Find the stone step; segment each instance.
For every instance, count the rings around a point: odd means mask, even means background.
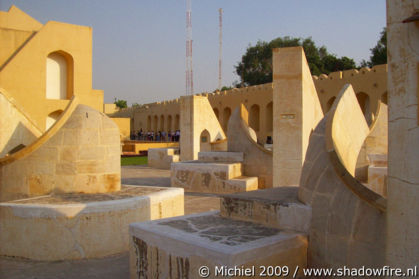
[[[291,278],[297,266],[300,272],[306,266],[307,254],[307,238],[304,234],[293,232],[287,232],[257,224],[249,222],[233,220],[220,216],[219,212],[209,212],[185,216],[131,224],[130,229],[130,278],[203,278],[199,274],[199,267],[208,266],[209,276],[204,278],[225,278],[229,276],[215,276],[215,270],[222,271],[232,268],[251,268],[247,277],[252,278],[260,278],[261,266],[287,266]],[[297,273],[295,278],[301,277],[301,273]],[[254,265],[254,275],[252,269]]]
[[[244,156],[243,152],[230,152],[224,151],[226,152],[199,152],[198,155],[198,159],[199,161],[210,162],[243,162],[244,158]]]
[[[243,193],[231,194],[223,195],[220,206],[221,216],[231,218],[237,220],[243,220],[261,224],[283,230],[289,230],[307,233],[310,227],[311,215],[311,207],[301,203],[298,199],[298,187],[278,187],[273,188]]]
[[[205,173],[211,173],[220,178],[221,179],[226,180],[231,179],[242,176],[242,163],[216,163],[197,161],[188,161],[184,162],[172,163],[172,171],[183,170],[187,170],[204,174]]]
[[[237,180],[237,182],[233,179],[242,177],[242,163],[217,163],[197,161],[189,161],[185,162],[171,163],[171,187],[182,187],[188,192],[217,193],[232,193],[257,189],[257,184],[255,184],[253,178],[248,181],[245,181],[247,179],[240,178],[244,181]]]
[[[256,177],[252,177],[242,176],[240,177],[235,178],[228,180],[226,180],[225,185],[226,183],[226,187],[231,187],[234,191],[231,192],[242,192],[258,190],[258,178]],[[237,189],[238,190],[235,190],[233,189]]]

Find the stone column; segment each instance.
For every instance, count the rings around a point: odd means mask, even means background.
[[[387,243],[386,252],[387,264],[393,267],[408,268],[419,264],[419,147],[419,117],[418,113],[419,77],[419,22],[414,20],[404,23],[402,22],[419,10],[419,0],[396,1],[392,0],[387,0],[387,29],[388,51],[388,75],[389,121],[388,197],[387,220]]]
[[[198,153],[199,147],[199,141],[195,145],[194,138],[194,131],[193,127],[194,117],[194,102],[193,100],[194,96],[181,96],[180,101],[180,129],[181,133],[180,138],[180,157],[181,161],[185,161],[194,160],[198,157],[193,155]]]
[[[304,52],[302,47],[292,47],[273,50],[273,148],[273,187],[299,185],[302,166],[304,161],[309,139],[311,132],[316,126],[323,116],[321,107]]]

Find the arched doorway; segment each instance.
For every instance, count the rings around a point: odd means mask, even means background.
[[[178,130],[179,130],[180,120],[180,116],[177,114],[176,113],[175,120],[175,128],[173,129]]]
[[[259,105],[255,104],[251,106],[249,116],[249,126],[256,131],[259,131],[260,114],[260,110]]]
[[[370,110],[370,100],[369,96],[365,93],[361,92],[356,95],[357,99],[363,113],[368,124],[369,125],[371,124],[372,120],[372,118]]]
[[[163,122],[165,122],[164,115],[161,115],[160,118],[160,131],[164,131],[165,127],[164,126],[165,123]]]
[[[266,107],[266,125],[268,133],[273,131],[273,102],[270,102]]]
[[[167,127],[167,131],[170,132],[172,131],[172,116],[170,115],[168,116]]]
[[[227,108],[224,108],[223,113],[223,122],[222,124],[224,131],[227,131],[228,126],[228,122],[231,115],[231,109],[229,107],[225,107]]]
[[[210,152],[211,150],[210,135],[208,131],[206,130],[205,130],[201,132],[200,139],[200,151],[203,152]]]
[[[219,120],[219,112],[217,108],[214,108],[213,110],[218,120]]]
[[[153,129],[154,133],[157,133],[158,131],[158,117],[156,114],[154,117],[154,122]]]
[[[47,56],[46,63],[46,99],[69,99],[72,94],[72,58],[68,55],[64,56],[61,52],[53,52]]]
[[[147,131],[150,131],[151,129],[151,125],[152,119],[151,121],[151,117],[150,114],[147,118]]]

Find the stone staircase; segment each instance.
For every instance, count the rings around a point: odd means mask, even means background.
[[[209,268],[209,278],[225,278],[221,276],[215,276],[216,268],[227,270],[234,267],[247,268],[255,267],[249,278],[262,278],[260,266],[288,266],[288,276],[283,272],[280,277],[301,278],[301,271],[307,264],[307,248],[308,242],[307,235],[310,224],[311,208],[298,201],[297,195],[298,187],[282,187],[243,193],[223,195],[221,199],[221,211],[215,211],[148,222],[131,224],[130,229],[131,238],[130,265],[131,278],[144,278],[140,276],[156,278],[170,278],[175,275],[181,278],[200,278],[198,273],[199,267],[204,266]],[[277,276],[280,271],[276,270]]]
[[[217,193],[231,193],[251,191],[258,189],[258,177],[248,177],[243,175],[243,153],[239,152],[200,152],[198,155],[198,160],[175,163],[172,163],[171,170],[171,187],[181,187],[190,192]]]
[[[267,189],[244,193],[230,194],[222,195],[220,206],[220,215],[224,217],[239,220],[252,222],[279,229],[304,233],[308,233],[311,217],[311,207],[300,202],[297,197],[298,193],[298,187],[279,187],[275,188]]]

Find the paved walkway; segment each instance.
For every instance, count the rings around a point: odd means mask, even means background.
[[[73,261],[42,262],[19,259],[0,257],[0,279],[86,279],[90,278],[111,279],[129,279],[129,258],[128,253],[123,253],[115,256],[97,259]],[[131,185],[158,186],[170,187],[170,171],[154,169],[144,166],[123,166],[121,172],[122,180],[122,184]],[[185,193],[185,214],[189,214],[214,210],[219,210],[219,198],[214,195],[197,193]]]

